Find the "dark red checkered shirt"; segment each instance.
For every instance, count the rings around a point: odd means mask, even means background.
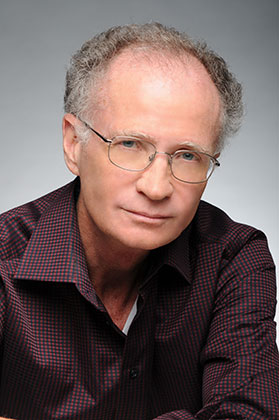
[[[76,218],[75,199],[78,180],[35,201],[3,214],[0,220],[0,363],[0,414],[21,420],[65,419],[129,420],[214,419],[279,419],[279,396],[278,355],[275,342],[275,282],[274,265],[263,234],[255,229],[234,222],[220,210],[204,202],[200,203],[196,216],[188,228],[172,243],[150,253],[139,291],[138,309],[127,336],[114,325],[90,282]]]

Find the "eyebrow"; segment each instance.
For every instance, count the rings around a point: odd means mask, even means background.
[[[120,130],[122,131],[117,131],[117,133],[113,133],[113,135],[111,138],[119,136],[125,136],[130,137],[130,136],[146,140],[151,142],[155,139],[146,134],[141,132],[135,131],[136,132],[125,130]]]
[[[199,145],[198,145],[195,143],[191,141],[184,141],[186,142],[179,143],[178,147],[183,146],[188,148],[192,150],[192,149],[196,149],[194,150],[198,151],[209,154],[211,153],[205,149]]]

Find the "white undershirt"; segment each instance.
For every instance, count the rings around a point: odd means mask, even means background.
[[[138,295],[137,297],[132,308],[124,326],[122,330],[122,331],[126,336],[128,333],[128,331],[135,316],[136,316],[137,311],[137,307]]]

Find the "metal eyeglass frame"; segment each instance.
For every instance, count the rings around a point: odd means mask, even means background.
[[[170,165],[171,172],[174,178],[184,183],[194,184],[198,184],[203,183],[208,181],[214,171],[215,166],[220,167],[220,163],[215,157],[207,153],[196,150],[188,150],[190,151],[198,153],[205,155],[209,157],[213,163],[212,170],[209,175],[205,180],[199,181],[186,181],[179,178],[174,175],[172,168],[172,159],[176,152],[172,154],[165,152],[158,152],[154,144],[147,142],[153,145],[155,152],[150,161],[147,166],[141,169],[128,169],[121,166],[112,161],[110,157],[108,148],[108,157],[111,163],[117,167],[132,172],[138,172],[142,171],[146,169],[151,165],[157,154],[164,154],[168,156]],[[108,139],[104,137],[104,136],[94,129],[86,122],[79,118],[78,118],[85,126],[95,134],[102,140],[110,146],[113,142],[113,139]],[[124,135],[119,137],[125,137]]]

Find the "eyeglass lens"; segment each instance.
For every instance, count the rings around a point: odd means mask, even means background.
[[[110,145],[109,148],[109,159],[116,165],[124,169],[132,171],[139,171],[148,167],[152,162],[156,155],[156,150],[154,145],[146,141],[125,137],[116,137]],[[203,182],[207,180],[213,171],[214,167],[214,162],[212,158],[206,154],[199,152],[188,150],[184,150],[175,152],[172,158],[168,155],[170,162],[173,175],[181,181],[196,183]]]

